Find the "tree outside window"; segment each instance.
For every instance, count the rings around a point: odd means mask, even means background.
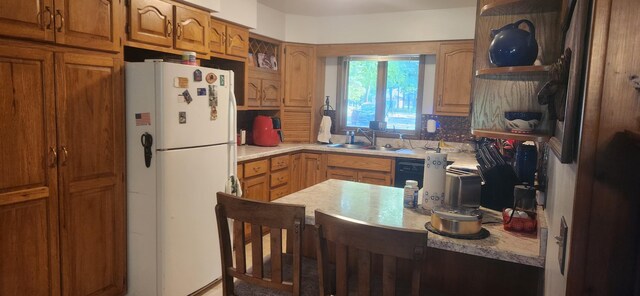
[[[344,95],[342,102],[347,111],[342,113],[343,119],[343,128],[369,127],[369,121],[387,121],[387,129],[401,131],[416,131],[419,124],[419,118],[422,96],[424,64],[419,56],[393,56],[391,57],[361,57],[345,58],[344,65],[346,74],[343,82]]]

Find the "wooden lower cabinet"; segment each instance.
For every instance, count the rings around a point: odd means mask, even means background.
[[[358,180],[358,173],[356,170],[339,168],[329,167],[331,168],[327,168],[327,179],[332,179],[350,181],[357,182]]]
[[[302,188],[306,188],[314,185],[326,180],[326,166],[323,160],[323,154],[319,153],[302,153],[302,170]]]
[[[302,159],[302,153],[298,153],[290,155],[290,189],[291,193],[296,192],[303,189],[303,182]]]
[[[269,200],[269,183],[268,179],[266,175],[257,176],[249,178],[245,178],[243,186],[244,188],[244,197],[249,199],[268,202]]]
[[[327,154],[327,172],[326,174],[328,179],[334,179],[352,181],[377,185],[389,186],[393,186],[394,163],[394,159],[388,158],[373,157],[339,154]]]
[[[0,139],[0,149],[3,155],[0,160],[0,295],[122,295],[125,290],[126,256],[124,165],[124,107],[122,61],[109,54],[96,55],[92,54],[55,53],[48,49],[18,48],[8,45],[0,45],[0,75],[5,83],[0,83]]]

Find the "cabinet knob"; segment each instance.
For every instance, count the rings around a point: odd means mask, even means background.
[[[182,34],[183,28],[181,24],[179,23],[178,22],[177,27],[176,38],[179,39],[183,38],[182,37]]]
[[[61,165],[64,166],[66,165],[68,157],[68,148],[67,150],[66,146],[62,146],[61,151],[62,149],[62,154],[63,156]]]
[[[166,32],[167,30],[166,35],[167,37],[171,37],[173,32],[173,26],[170,20],[168,20],[166,26]]]
[[[64,17],[59,9],[58,10],[57,8],[55,17],[57,18],[59,15],[60,19],[60,24],[57,28],[57,32],[62,32],[62,30],[64,26],[65,21]],[[55,22],[55,19],[54,20]]]
[[[51,147],[49,149],[49,156],[50,160],[49,162],[49,166],[53,168],[56,167],[57,163],[57,153],[55,148]]]

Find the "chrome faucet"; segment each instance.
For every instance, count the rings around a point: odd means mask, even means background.
[[[360,133],[370,142],[371,146],[376,146],[377,139],[376,136],[375,130],[371,130],[371,136],[368,136],[366,131],[361,128],[357,128],[356,133]]]

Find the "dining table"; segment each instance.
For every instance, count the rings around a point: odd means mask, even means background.
[[[358,220],[369,224],[423,231],[427,237],[427,258],[423,271],[422,281],[425,285],[443,292],[447,295],[465,295],[469,293],[476,295],[498,295],[538,295],[544,274],[547,235],[548,231],[542,208],[538,208],[537,223],[537,231],[531,234],[506,231],[502,224],[501,212],[480,207],[483,214],[483,228],[489,231],[489,237],[471,240],[447,237],[427,231],[425,226],[430,220],[429,212],[420,208],[405,208],[403,201],[403,189],[399,188],[339,180],[330,179],[273,201],[278,203],[304,205],[305,209],[305,231],[303,239],[303,256],[315,257],[314,237],[315,233],[315,223],[314,214],[317,210]]]

